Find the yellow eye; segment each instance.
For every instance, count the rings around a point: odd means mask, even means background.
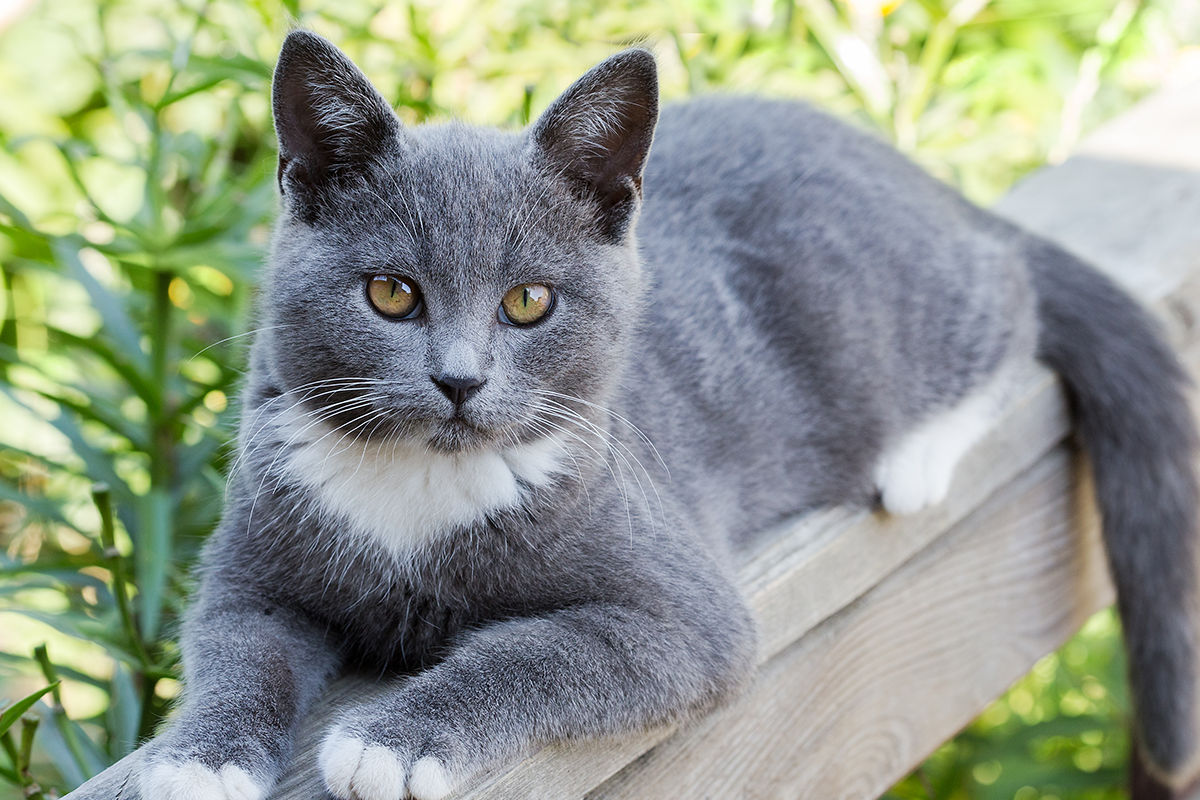
[[[549,287],[539,284],[522,284],[508,291],[502,300],[499,312],[500,321],[519,326],[532,324],[545,316],[554,304],[554,293]]]
[[[422,306],[421,294],[414,281],[406,277],[387,275],[377,275],[369,280],[367,294],[372,306],[380,313],[390,318],[405,319],[417,316]]]

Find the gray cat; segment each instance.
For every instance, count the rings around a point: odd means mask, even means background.
[[[1141,747],[1159,778],[1177,784],[1194,774],[1195,540],[1197,489],[1190,461],[1197,438],[1181,390],[1185,377],[1147,314],[1099,274],[1061,250],[976,208],[880,143],[798,103],[711,97],[658,111],[655,60],[641,49],[618,54],[587,73],[522,134],[451,124],[407,129],[346,56],[320,37],[300,30],[286,38],[273,83],[283,206],[263,293],[235,468],[222,524],[204,553],[200,586],[183,629],[186,699],[172,726],[148,746],[139,779],[143,797],[159,800],[256,800],[268,794],[287,762],[297,722],[339,669],[416,673],[333,722],[319,762],[328,791],[343,800],[442,799],[490,765],[518,758],[549,740],[617,734],[702,713],[740,689],[755,665],[754,623],[733,582],[731,552],[777,520],[823,505],[882,503],[891,513],[910,513],[944,498],[955,465],[1011,391],[1013,366],[1038,355],[1064,377],[1092,460],[1130,657]]]

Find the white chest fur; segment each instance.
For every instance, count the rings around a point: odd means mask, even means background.
[[[314,492],[327,512],[348,520],[354,532],[371,538],[402,559],[427,540],[458,527],[479,521],[491,513],[517,506],[521,501],[521,483],[544,487],[558,471],[565,453],[563,443],[555,437],[494,451],[458,454],[440,453],[412,443],[392,440],[366,441],[350,437],[296,409],[281,414],[278,422],[283,441],[288,442],[282,467],[288,476]]]

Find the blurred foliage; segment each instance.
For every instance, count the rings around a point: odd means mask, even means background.
[[[885,800],[1118,800],[1127,797],[1128,724],[1130,711],[1117,616],[1111,608],[1094,616],[1059,652],[1047,656],[968,727],[886,795]]]
[[[12,797],[60,794],[129,752],[159,724],[177,688],[176,623],[188,590],[187,568],[218,517],[232,425],[231,398],[243,368],[255,274],[265,255],[275,190],[268,93],[271,65],[293,20],[335,39],[365,69],[407,122],[454,116],[481,123],[522,125],[585,69],[620,47],[645,43],[658,53],[665,98],[721,89],[807,98],[881,134],[976,200],[987,203],[1030,168],[1065,155],[1083,131],[1124,108],[1187,60],[1197,9],[1182,0],[911,0],[901,3],[843,0],[411,0],[403,2],[264,0],[26,0],[23,17],[0,20],[0,395],[0,662],[7,695],[28,696],[0,716],[0,778],[14,785]],[[1121,795],[1125,707],[1115,624],[1108,614],[1034,672],[894,792],[896,798],[1107,798]],[[51,703],[34,695],[52,683]]]

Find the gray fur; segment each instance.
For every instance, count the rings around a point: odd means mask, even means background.
[[[1194,643],[1171,637],[1191,624],[1192,577],[1178,558],[1191,551],[1196,486],[1186,459],[1194,437],[1179,396],[1179,370],[1140,310],[1085,267],[1068,262],[1069,281],[1097,292],[1122,321],[1114,333],[1091,323],[1089,299],[1066,331],[1062,309],[1076,301],[1051,272],[1068,257],[976,209],[881,144],[799,104],[714,97],[663,110],[649,163],[645,162],[658,111],[653,59],[641,50],[622,53],[585,75],[526,133],[505,133],[454,124],[405,129],[346,57],[314,34],[294,31],[285,43],[274,83],[283,200],[244,400],[244,416],[224,520],[207,549],[183,638],[187,692],[178,721],[151,745],[143,790],[167,798],[152,766],[234,764],[269,788],[286,762],[296,721],[336,670],[416,671],[382,698],[346,713],[332,734],[386,749],[417,797],[439,796],[411,770],[424,758],[436,758],[453,784],[550,740],[620,733],[702,712],[739,690],[754,664],[753,622],[733,583],[731,552],[776,520],[827,504],[873,502],[872,468],[884,450],[917,423],[955,404],[1009,360],[1034,354],[1041,302],[1042,352],[1079,394],[1085,437],[1109,468],[1097,468],[1106,519],[1129,513],[1110,545],[1130,631],[1145,747],[1164,774],[1179,770],[1195,748],[1181,727],[1192,698],[1181,693]],[[433,531],[409,549],[389,549],[334,511],[288,465],[307,439],[284,423],[288,413],[324,418],[337,442],[416,443],[452,463],[557,435],[567,450],[550,479],[519,479],[519,503],[489,508],[478,520]],[[423,288],[425,307],[419,319],[399,321],[377,315],[366,301],[365,281],[379,273],[403,274]],[[497,303],[509,288],[531,281],[555,287],[557,304],[541,323],[518,329],[497,321]],[[1126,350],[1133,363],[1075,369],[1080,342]],[[457,407],[431,379],[447,376],[483,383]],[[1119,416],[1147,402],[1130,461]],[[1147,352],[1133,396],[1108,389]],[[1157,528],[1156,550],[1134,549],[1143,524]],[[1141,576],[1175,563],[1168,590]],[[401,797],[365,785],[344,796]],[[1162,650],[1171,651],[1169,675],[1155,673]],[[1172,508],[1158,515],[1143,508],[1149,497]],[[1131,482],[1130,463],[1155,478]]]

